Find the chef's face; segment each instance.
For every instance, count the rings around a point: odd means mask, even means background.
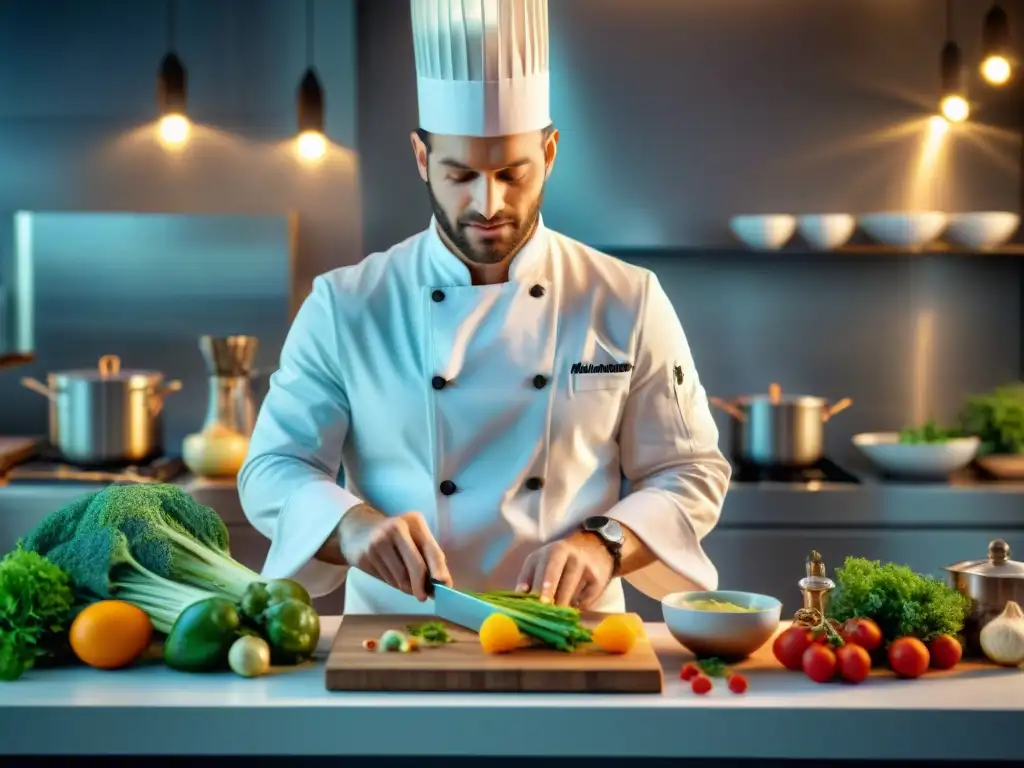
[[[465,258],[478,263],[491,264],[500,262],[514,254],[530,235],[538,218],[545,184],[554,162],[559,134],[554,129],[510,136],[487,138],[432,134],[427,139],[429,147],[417,132],[412,133],[412,145],[421,177],[427,185],[434,214],[447,239]]]

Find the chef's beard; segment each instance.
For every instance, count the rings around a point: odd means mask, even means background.
[[[451,244],[467,259],[479,264],[493,264],[500,263],[519,250],[532,233],[538,220],[543,199],[543,188],[523,221],[502,215],[488,220],[478,213],[470,213],[460,217],[454,225],[439,203],[428,180],[426,185],[433,213],[439,225]],[[467,227],[472,224],[508,222],[514,226],[513,234],[506,240],[494,242],[491,246],[480,249],[474,247],[467,237]]]

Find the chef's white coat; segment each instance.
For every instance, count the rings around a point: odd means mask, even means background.
[[[590,515],[606,515],[628,526],[657,557],[657,561],[625,578],[655,600],[672,591],[716,588],[717,571],[700,544],[718,520],[732,470],[718,448],[718,433],[678,316],[654,274],[598,252],[538,224],[534,234],[513,259],[507,284],[473,285],[467,267],[442,243],[433,220],[429,228],[386,251],[318,277],[293,322],[256,424],[238,485],[246,517],[272,542],[263,573],[266,578],[294,577],[318,597],[346,582],[345,611],[351,613],[430,613],[431,601],[421,603],[362,572],[312,559],[348,510],[361,501],[387,514],[421,511],[445,553],[456,586],[471,589],[512,588],[526,555],[572,530]],[[622,584],[615,578],[593,608],[604,611],[624,610]]]

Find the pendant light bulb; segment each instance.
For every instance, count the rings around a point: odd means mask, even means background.
[[[1005,84],[1011,79],[1014,69],[1012,52],[1013,48],[1008,16],[998,4],[994,4],[986,16],[983,31],[983,56],[981,71],[983,78],[991,85],[1000,86]]]
[[[323,90],[313,68],[311,66],[306,72],[298,88],[297,111],[298,135],[296,146],[299,156],[307,160],[316,160],[322,158],[326,152],[327,142],[324,133],[324,101]]]
[[[941,61],[942,98],[940,104],[941,115],[951,122],[962,122],[970,116],[970,107],[965,95],[962,73],[962,60],[960,48],[953,42],[948,42],[942,50]]]
[[[191,128],[187,115],[187,73],[176,53],[170,52],[162,60],[158,77],[158,107],[161,115],[160,124],[160,135],[162,140],[169,145],[180,145],[186,142],[190,136]]]

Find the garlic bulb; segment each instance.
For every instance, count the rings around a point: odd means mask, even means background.
[[[1024,614],[1019,604],[1008,600],[1002,613],[983,628],[980,634],[980,644],[986,656],[998,665],[1015,666],[1024,662]]]

